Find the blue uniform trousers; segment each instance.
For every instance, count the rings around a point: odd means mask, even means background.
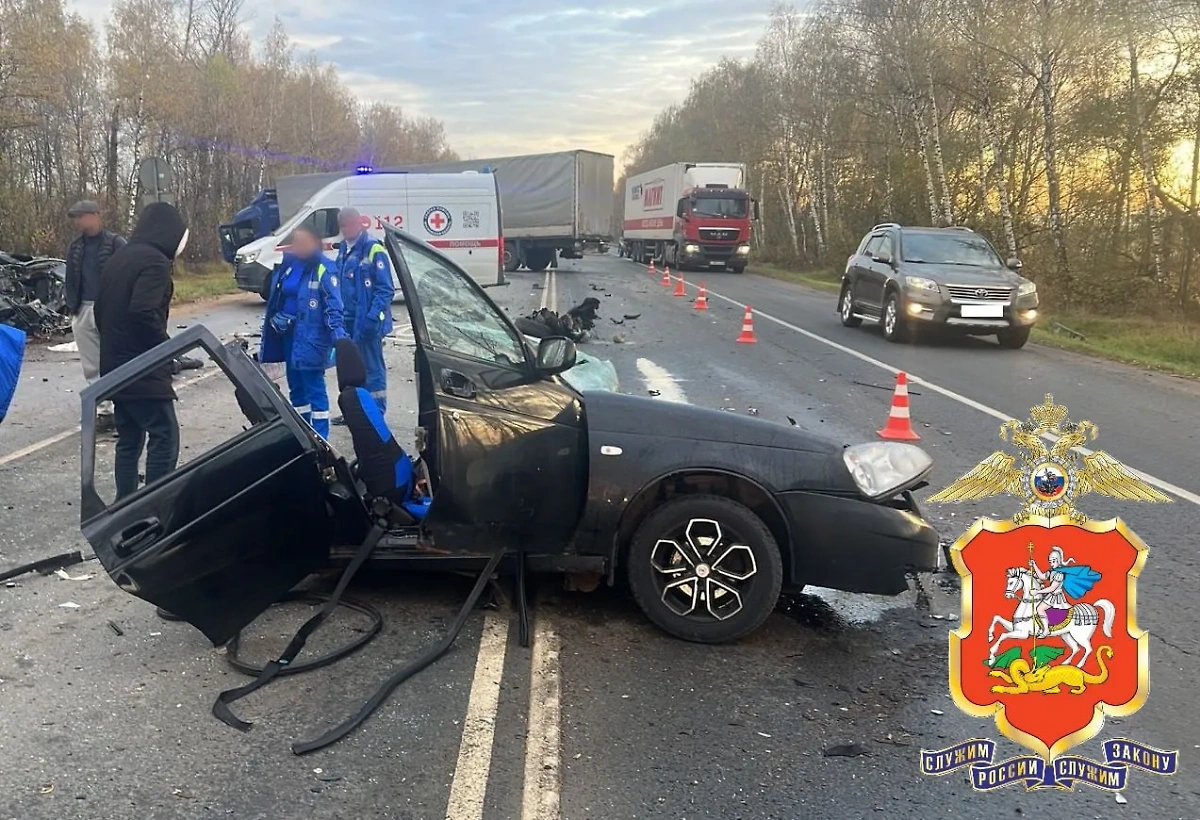
[[[296,369],[291,362],[291,351],[293,335],[290,331],[285,337],[286,378],[289,390],[289,399],[295,411],[305,419],[322,438],[328,440],[330,429],[329,401],[326,386],[324,370]]]
[[[369,337],[358,340],[356,344],[363,358],[366,369],[366,382],[364,386],[370,393],[381,412],[386,412],[387,406],[387,390],[386,367],[383,351],[383,339],[379,337]]]

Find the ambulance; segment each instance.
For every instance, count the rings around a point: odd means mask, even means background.
[[[382,240],[385,223],[405,230],[453,259],[484,287],[503,284],[504,243],[501,226],[501,204],[494,174],[474,172],[422,174],[359,171],[354,175],[336,179],[318,191],[274,232],[238,249],[235,259],[235,278],[239,289],[264,295],[270,272],[280,263],[292,231],[302,225],[313,228],[323,240],[325,255],[335,261],[338,245],[342,240],[337,217],[342,208],[354,207],[361,215],[368,234]],[[402,299],[400,284],[396,282],[397,299]]]

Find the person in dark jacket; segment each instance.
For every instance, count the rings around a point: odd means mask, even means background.
[[[336,268],[332,262],[323,256],[321,239],[310,227],[295,228],[290,239],[290,250],[271,274],[259,356],[261,363],[285,363],[291,404],[319,435],[328,440],[330,425],[329,401],[325,380],[325,371],[332,363],[335,342],[348,336],[343,325],[343,306]]]
[[[145,207],[127,245],[114,253],[105,269],[94,310],[100,336],[100,373],[104,375],[169,339],[167,324],[173,289],[173,261],[182,251],[188,239],[188,229],[175,206],[159,201]],[[118,391],[113,397],[118,440],[115,451],[115,474],[118,499],[136,492],[138,485],[138,466],[144,446],[147,452],[145,476],[148,485],[175,470],[179,451],[179,431],[174,406],[175,397],[170,362]]]
[[[90,384],[99,378],[100,352],[99,335],[94,316],[94,303],[99,291],[101,271],[113,254],[127,243],[124,238],[103,228],[101,209],[97,201],[81,200],[70,208],[68,215],[75,223],[80,235],[69,245],[66,253],[65,296],[66,307],[72,318],[73,337],[78,349],[85,379]],[[98,428],[105,429],[112,427],[112,404],[104,401],[99,408]]]

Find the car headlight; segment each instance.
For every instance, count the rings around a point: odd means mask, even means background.
[[[892,496],[915,485],[928,473],[932,466],[932,459],[925,451],[915,445],[895,442],[871,442],[848,447],[843,450],[843,460],[861,493],[870,500],[881,500]]]
[[[1035,283],[1031,281],[1025,281],[1019,285],[1017,293],[1018,297],[1028,296],[1037,293],[1037,287]]]
[[[908,287],[921,290],[937,291],[939,288],[936,282],[928,278],[911,276],[905,276],[905,283]]]
[[[256,251],[254,252],[239,253],[236,257],[239,262],[246,263],[252,263],[256,261],[260,253]]]
[[[694,244],[685,245],[684,250],[685,253],[694,254],[699,252],[699,246]]]
[[[743,245],[738,247],[737,252],[740,255],[748,255],[751,249],[749,245]]]

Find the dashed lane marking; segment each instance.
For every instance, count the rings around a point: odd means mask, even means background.
[[[671,373],[664,368],[649,359],[639,358],[636,363],[637,368],[648,390],[652,391],[652,395],[667,401],[677,403],[689,403],[687,396]]]

